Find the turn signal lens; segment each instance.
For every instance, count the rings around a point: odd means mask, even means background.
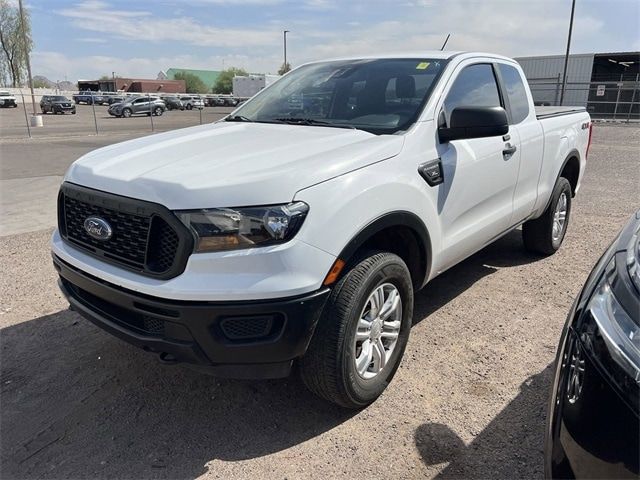
[[[338,258],[334,263],[331,269],[324,280],[323,285],[326,286],[333,284],[338,278],[345,264],[343,260]]]

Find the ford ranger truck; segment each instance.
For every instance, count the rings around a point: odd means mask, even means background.
[[[401,362],[411,329],[415,293],[433,278],[520,225],[526,250],[550,256],[562,245],[570,218],[572,201],[580,187],[590,142],[591,120],[584,108],[556,107],[536,109],[520,66],[510,58],[484,53],[424,52],[417,54],[352,58],[308,63],[286,74],[219,122],[157,134],[97,149],[76,161],[67,172],[58,196],[58,228],[52,236],[52,253],[61,288],[76,311],[115,336],[155,354],[165,363],[183,363],[220,376],[239,378],[274,378],[287,376],[295,363],[307,388],[342,407],[361,408],[373,402],[387,387]]]

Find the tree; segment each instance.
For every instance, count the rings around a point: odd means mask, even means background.
[[[283,75],[288,72],[292,69],[291,65],[288,61],[285,65],[284,62],[278,71],[278,75]]]
[[[232,67],[222,71],[219,75],[213,88],[213,93],[224,94],[228,94],[232,93],[233,87],[233,78],[236,76],[245,76],[249,74],[245,70],[241,68]]]
[[[48,88],[51,86],[50,85],[45,78],[39,78],[35,77],[37,78],[33,78],[33,88]]]
[[[103,75],[98,79],[101,81],[107,81],[112,79],[112,77],[107,75]]]
[[[208,87],[199,77],[194,74],[187,72],[182,71],[178,72],[174,75],[174,80],[184,80],[186,87],[186,93],[205,93],[208,91]]]
[[[21,85],[26,75],[26,64],[27,56],[30,52],[33,46],[31,35],[30,17],[27,11],[24,12],[25,28],[25,35],[23,35],[20,16],[19,9],[7,0],[0,0],[0,41],[1,55],[0,60],[3,65],[2,69],[8,71],[13,88]]]

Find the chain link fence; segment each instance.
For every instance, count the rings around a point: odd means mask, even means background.
[[[235,106],[187,106],[183,100],[181,108],[179,102],[171,107],[167,104],[161,108],[149,107],[154,101],[162,100],[163,96],[152,93],[139,93],[126,96],[122,94],[103,94],[98,92],[65,92],[52,89],[37,89],[33,98],[29,90],[17,89],[6,89],[16,100],[17,108],[2,109],[0,117],[0,139],[8,139],[120,134],[125,135],[134,135],[165,131],[210,123],[224,117],[233,110]],[[138,99],[143,103],[131,107],[131,118],[119,118],[108,113],[110,103]],[[44,96],[67,98],[62,109],[44,111],[40,102]],[[174,94],[175,98],[184,98],[206,97],[192,94]],[[38,117],[39,126],[34,124],[34,117]]]
[[[585,107],[592,118],[597,119],[629,123],[633,121],[640,121],[640,75],[623,75],[616,81],[612,81],[608,75],[607,80],[587,82],[567,82],[565,92],[564,105],[581,106]],[[528,78],[535,105],[559,106],[563,80],[559,77],[541,78]]]

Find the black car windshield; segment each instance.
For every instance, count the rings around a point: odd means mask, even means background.
[[[55,96],[51,98],[53,99],[51,100],[56,101],[68,101],[70,100],[63,96]]]
[[[407,129],[416,120],[447,60],[416,58],[411,59],[368,59],[324,62],[307,65],[294,70],[234,112],[227,120],[232,121],[282,123],[361,129],[376,134],[388,134]]]

